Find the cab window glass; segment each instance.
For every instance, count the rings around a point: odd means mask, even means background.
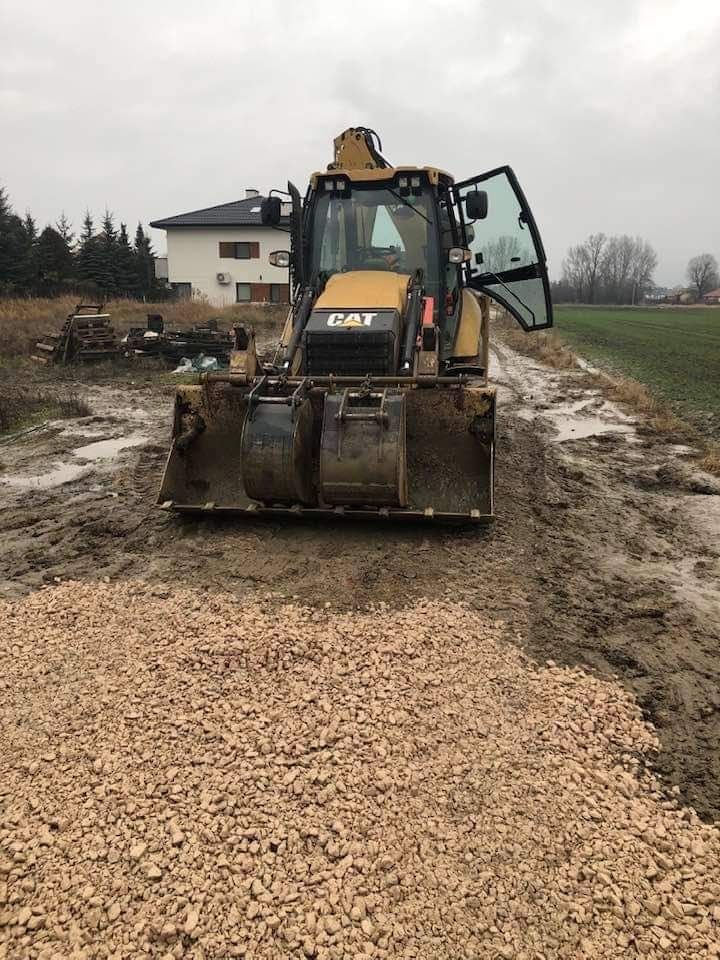
[[[455,189],[456,200],[464,218],[466,239],[472,255],[466,269],[466,280],[472,288],[488,294],[508,309],[525,329],[541,329],[552,325],[552,310],[544,251],[531,214],[511,169],[504,167],[489,173],[458,184]],[[487,193],[487,217],[480,219],[471,219],[468,214],[467,197],[479,189]]]

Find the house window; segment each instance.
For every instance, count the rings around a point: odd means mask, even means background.
[[[251,283],[236,283],[236,302],[240,303],[245,302],[251,302],[252,296]]]
[[[171,285],[175,298],[181,300],[187,300],[192,298],[192,284],[189,282],[172,282]]]
[[[279,303],[283,302],[284,286],[283,284],[272,283],[270,286],[270,301],[273,303]]]
[[[255,259],[259,258],[259,243],[255,242],[244,242],[219,242],[219,258],[224,259]]]

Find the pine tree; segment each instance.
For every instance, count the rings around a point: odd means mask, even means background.
[[[64,211],[62,211],[61,215],[56,222],[55,229],[65,242],[72,253],[74,251],[75,239],[75,235],[72,228],[72,224],[68,219]]]
[[[47,226],[40,235],[37,246],[38,254],[38,268],[41,284],[45,287],[49,286],[58,289],[73,280],[74,266],[73,256],[67,241],[60,232],[52,227]]]
[[[138,295],[138,280],[135,256],[128,236],[126,224],[121,222],[117,243],[117,264],[116,268],[117,290],[119,294],[129,297]]]
[[[95,280],[107,294],[114,292],[118,285],[117,269],[118,239],[112,213],[106,208],[102,223],[102,229],[99,239],[99,247],[101,266],[101,273]]]
[[[26,211],[24,222],[24,227],[28,241],[33,245],[37,242],[38,237],[36,223],[29,211]]]
[[[4,187],[0,186],[0,223],[4,223],[13,213],[12,207],[7,193]]]
[[[77,269],[78,277],[87,284],[96,287],[103,287],[101,282],[104,278],[103,255],[100,238],[95,235],[93,219],[89,211],[86,211],[81,234],[77,262]]]
[[[63,210],[61,215],[56,222],[55,229],[64,242],[70,255],[70,261],[64,275],[66,282],[71,282],[77,278],[77,260],[76,237],[71,222],[67,217]]]
[[[21,278],[21,285],[24,292],[29,293],[36,292],[40,279],[37,247],[38,237],[36,223],[30,212],[28,210],[23,221],[24,239],[24,252],[20,268]]]
[[[146,299],[154,287],[154,253],[150,240],[145,234],[142,224],[138,223],[136,231],[134,246],[134,252],[139,295]]]
[[[88,243],[94,236],[94,225],[92,216],[89,210],[86,210],[85,216],[83,220],[83,227],[80,239],[81,244]]]
[[[30,248],[23,220],[15,214],[5,189],[0,186],[0,293],[25,293],[28,276],[28,263]]]

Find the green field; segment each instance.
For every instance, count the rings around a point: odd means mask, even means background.
[[[669,403],[678,414],[717,437],[720,433],[720,308],[625,308],[560,306],[555,308],[555,327],[560,336],[580,355],[615,373],[640,381],[657,397]]]

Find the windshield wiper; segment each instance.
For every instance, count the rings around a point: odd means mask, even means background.
[[[535,312],[531,309],[529,305],[524,302],[517,292],[508,287],[499,275],[491,271],[489,271],[478,279],[482,283],[482,277],[492,277],[517,301],[526,309],[532,318],[533,324],[535,321]]]
[[[394,190],[390,188],[386,189],[402,203],[424,219],[427,223],[432,225],[432,221],[421,211]]]

